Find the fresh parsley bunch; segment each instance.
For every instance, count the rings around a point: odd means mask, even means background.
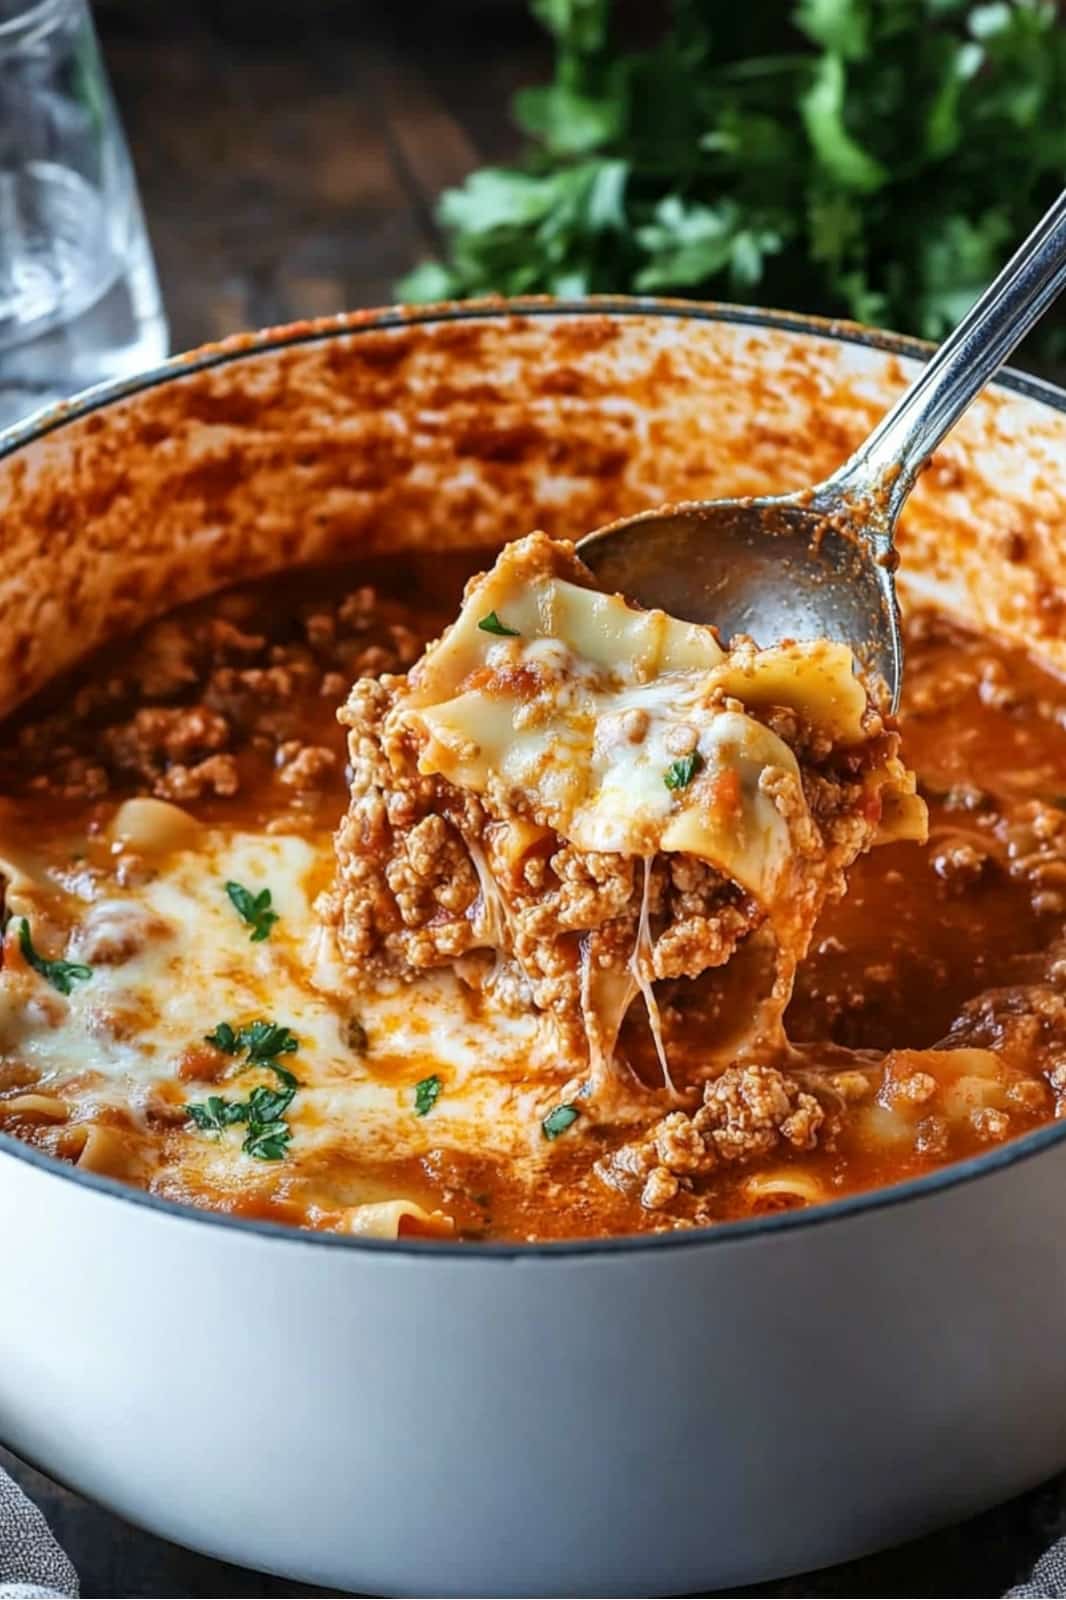
[[[513,111],[531,141],[519,167],[481,169],[440,198],[438,216],[448,241],[447,261],[419,266],[397,289],[408,300],[540,292],[568,295],[627,291],[719,296],[855,318],[936,339],[944,336],[1061,186],[1066,172],[1066,26],[1055,0],[800,0],[790,7],[719,0],[674,0],[666,29],[651,49],[625,53],[614,44],[612,0],[531,0],[532,9],[557,42],[554,80],[518,93]],[[1040,352],[1046,360],[1066,355],[1063,325],[1043,329]]]

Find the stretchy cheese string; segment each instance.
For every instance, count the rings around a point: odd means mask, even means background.
[[[661,1017],[651,980],[645,966],[652,968],[652,953],[649,920],[650,892],[652,880],[652,857],[642,857],[643,878],[640,915],[635,943],[629,967],[644,1000],[650,1028],[666,1086],[673,1095],[677,1097],[677,1089],[672,1079],[662,1034]]]

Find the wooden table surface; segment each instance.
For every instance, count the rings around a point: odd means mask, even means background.
[[[437,242],[432,212],[435,195],[485,160],[506,160],[518,145],[506,111],[511,88],[544,69],[550,53],[520,0],[261,0],[187,0],[157,7],[138,0],[104,0],[96,5],[99,27],[139,177],[176,351],[235,331],[392,301],[395,280]]]
[[[518,143],[505,111],[510,89],[544,70],[548,50],[519,0],[168,0],[97,0],[98,23],[135,160],[170,317],[173,349],[183,349],[234,331],[389,301],[394,280],[435,244],[432,197],[480,162],[506,160]],[[1045,1544],[1066,1530],[1066,1476],[976,1520],[885,1554],[811,1576],[748,1591],[767,1596],[987,1596],[999,1594],[1025,1571]],[[0,1452],[2,1463],[40,1504],[80,1573],[85,1596],[266,1596],[323,1594],[196,1556],[133,1528]]]

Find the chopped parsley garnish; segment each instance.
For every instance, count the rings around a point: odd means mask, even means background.
[[[204,1037],[205,1041],[227,1054],[236,1054],[241,1050],[242,1045],[238,1035],[229,1023],[224,1021],[219,1023],[213,1031]]]
[[[669,790],[674,791],[685,789],[704,765],[704,759],[697,750],[673,761],[664,775],[664,783]]]
[[[27,963],[59,992],[64,995],[70,995],[75,981],[85,981],[92,977],[92,969],[89,965],[61,960],[49,960],[39,954],[33,945],[28,920],[23,916],[19,932],[19,944],[21,952]]]
[[[299,1042],[289,1028],[281,1024],[257,1020],[243,1027],[238,1036],[241,1043],[248,1051],[248,1064],[260,1064],[273,1065],[275,1056],[295,1052],[299,1047]]]
[[[296,1052],[300,1042],[288,1027],[279,1023],[256,1020],[236,1030],[227,1021],[220,1022],[211,1033],[204,1036],[206,1042],[227,1054],[236,1055],[247,1050],[246,1066],[258,1065],[273,1067],[279,1076],[293,1078],[276,1061],[276,1056]]]
[[[217,1095],[211,1095],[206,1102],[187,1104],[186,1110],[191,1119],[201,1131],[219,1132],[229,1126],[247,1121],[248,1109],[247,1103],[228,1101]]]
[[[263,1086],[254,1088],[246,1101],[230,1101],[218,1096],[210,1096],[206,1102],[187,1104],[186,1112],[199,1130],[211,1133],[221,1133],[224,1129],[239,1124],[247,1125],[247,1132],[241,1148],[245,1153],[259,1160],[279,1160],[285,1157],[293,1133],[283,1118],[295,1094],[295,1085],[278,1090]]]
[[[300,1080],[290,1071],[275,1061],[266,1063],[274,1073],[280,1083],[286,1088],[293,1091],[300,1086]]]
[[[292,1133],[284,1118],[299,1086],[299,1079],[278,1061],[277,1056],[297,1051],[300,1043],[289,1028],[281,1024],[258,1020],[237,1029],[223,1021],[204,1039],[228,1055],[247,1053],[238,1070],[259,1067],[272,1071],[278,1081],[277,1086],[261,1085],[252,1089],[246,1100],[236,1102],[211,1095],[205,1102],[188,1104],[185,1109],[196,1127],[205,1132],[221,1133],[226,1127],[245,1123],[247,1131],[242,1147],[243,1152],[259,1160],[282,1160],[287,1153]]]
[[[520,637],[519,632],[503,624],[494,609],[484,617],[480,619],[477,625],[479,629],[491,634],[503,637]]]
[[[210,1096],[206,1102],[187,1104],[186,1110],[190,1118],[201,1132],[219,1133],[232,1125],[247,1124],[247,1132],[242,1144],[243,1152],[259,1160],[279,1160],[284,1158],[293,1133],[282,1117],[292,1098],[292,1090],[283,1093],[265,1088],[254,1090],[247,1101],[228,1101],[219,1096]]]
[[[542,1130],[545,1137],[552,1141],[572,1126],[580,1114],[579,1108],[572,1104],[566,1103],[557,1107],[545,1117],[542,1123]]]
[[[241,918],[251,929],[250,942],[260,942],[266,940],[275,924],[280,920],[278,913],[271,909],[272,896],[269,888],[264,888],[256,894],[235,881],[226,881],[225,890],[231,902]]]
[[[264,1125],[278,1121],[284,1116],[293,1099],[297,1085],[294,1080],[280,1089],[260,1086],[252,1090],[248,1100],[249,1114],[249,1121]]]
[[[241,1149],[247,1154],[259,1160],[272,1161],[284,1159],[287,1154],[292,1135],[291,1130],[285,1122],[278,1121],[250,1129]]]
[[[415,1111],[417,1116],[425,1116],[435,1105],[442,1091],[442,1083],[440,1077],[434,1074],[418,1082],[415,1087]]]

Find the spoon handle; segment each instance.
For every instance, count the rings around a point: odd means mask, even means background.
[[[855,454],[821,488],[837,499],[842,495],[862,510],[862,520],[871,530],[878,546],[891,541],[896,519],[923,466],[949,430],[1066,285],[1066,193],[1065,189],[998,275]]]

